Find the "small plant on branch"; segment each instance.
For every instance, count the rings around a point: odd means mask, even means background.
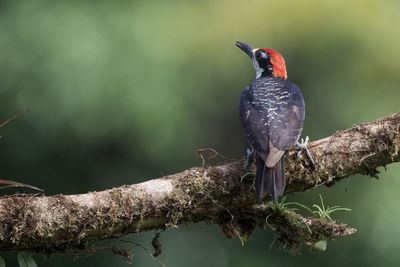
[[[339,211],[351,211],[351,209],[342,207],[338,205],[332,206],[333,207],[326,206],[326,208],[323,199],[321,195],[319,195],[321,203],[321,205],[313,204],[312,208],[316,208],[314,210],[300,203],[296,202],[291,202],[286,204],[286,205],[291,204],[299,206],[306,210],[317,217],[323,219],[328,220],[332,222],[334,222],[334,221],[331,216],[332,213]]]

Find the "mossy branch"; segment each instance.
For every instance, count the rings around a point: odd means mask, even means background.
[[[257,227],[272,227],[283,245],[292,249],[302,243],[312,245],[321,240],[327,240],[352,234],[356,230],[339,223],[316,218],[305,218],[287,209],[282,209],[274,205],[259,204],[256,200],[253,187],[253,175],[247,175],[243,169],[243,159],[215,166],[191,168],[182,172],[137,184],[115,188],[109,190],[76,195],[58,195],[52,196],[30,195],[13,195],[0,198],[0,251],[23,250],[47,253],[86,249],[91,242],[112,237],[121,237],[129,233],[173,227],[183,223],[194,223],[203,221],[220,224],[226,236],[244,239]],[[400,113],[370,123],[360,124],[350,129],[338,132],[329,137],[310,143],[310,150],[316,162],[315,170],[311,170],[305,157],[298,158],[296,149],[291,151],[286,163],[287,192],[298,192],[322,185],[330,185],[343,178],[356,174],[378,175],[376,168],[400,160]]]

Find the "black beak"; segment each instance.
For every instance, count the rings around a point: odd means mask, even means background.
[[[253,48],[249,45],[245,43],[238,41],[237,42],[236,40],[235,45],[243,51],[251,58],[253,58]]]

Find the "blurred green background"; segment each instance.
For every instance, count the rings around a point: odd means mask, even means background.
[[[241,40],[256,46],[277,48],[286,58],[289,78],[300,86],[306,99],[306,118],[304,134],[315,140],[357,123],[370,121],[400,110],[400,1],[254,1],[191,1],[0,1],[0,122],[25,108],[31,111],[0,131],[0,177],[25,182],[46,189],[47,194],[64,194],[79,193],[139,182],[202,164],[194,152],[199,147],[211,147],[230,157],[240,157],[244,154],[247,144],[238,119],[238,102],[241,91],[255,76],[248,57],[234,46],[234,41]],[[323,188],[293,195],[289,199],[309,204],[316,203],[320,192],[328,205],[341,205],[352,209],[352,213],[338,213],[335,217],[358,228],[357,235],[328,243],[327,251],[323,253],[305,249],[302,256],[291,256],[273,245],[273,234],[259,229],[242,248],[239,240],[227,240],[217,226],[204,224],[181,226],[179,230],[168,230],[162,234],[163,253],[159,258],[168,266],[284,266],[400,266],[400,211],[397,198],[400,186],[399,165],[393,164],[380,174],[380,181],[366,177],[353,177],[330,188]],[[46,260],[41,256],[34,256],[40,266],[127,266],[123,260],[107,251],[90,256],[55,255]],[[137,266],[159,266],[145,251],[135,246],[133,264]],[[148,247],[154,232],[129,236]],[[16,254],[3,254],[9,267],[16,265]]]

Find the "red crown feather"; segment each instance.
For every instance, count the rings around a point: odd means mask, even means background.
[[[284,79],[287,79],[287,73],[285,61],[282,55],[277,51],[273,49],[269,48],[261,48],[271,57],[270,61],[272,65],[273,69],[273,74],[276,78],[277,77]]]

